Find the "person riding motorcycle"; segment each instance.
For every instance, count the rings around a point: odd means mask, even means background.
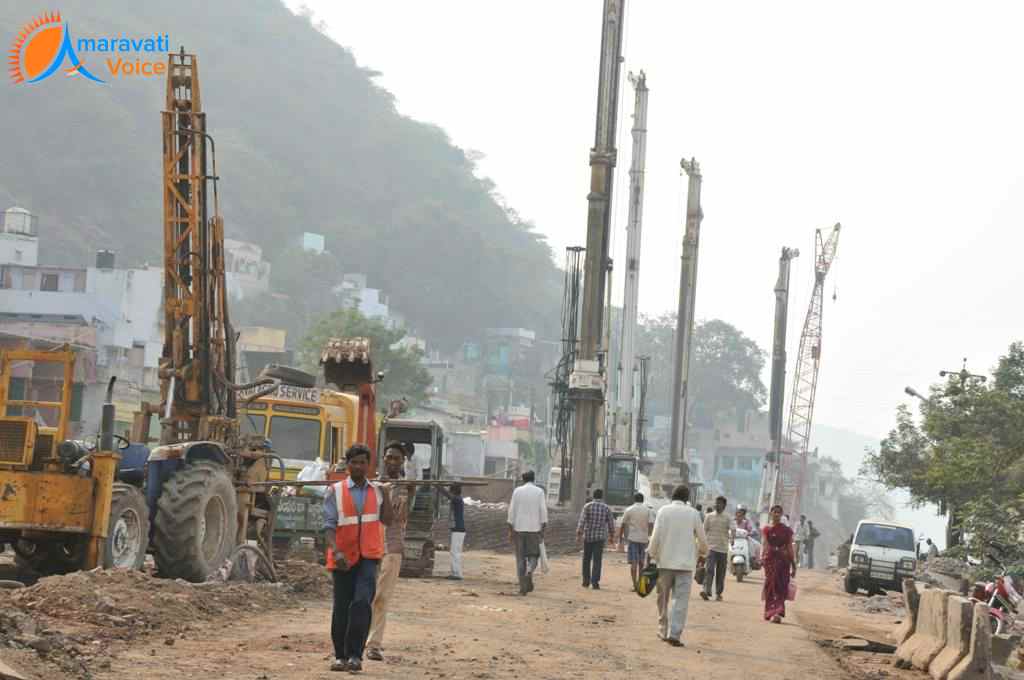
[[[747,516],[747,507],[741,503],[737,507],[735,515],[735,528],[747,531],[749,554],[755,559],[760,559],[761,543],[757,540],[758,536],[753,523]]]

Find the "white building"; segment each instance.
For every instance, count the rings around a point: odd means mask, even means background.
[[[343,307],[357,310],[363,317],[380,320],[390,328],[397,328],[399,323],[390,309],[387,296],[379,289],[367,287],[367,278],[365,274],[353,273],[343,275],[342,283],[333,288],[333,292],[340,298]]]
[[[271,265],[263,260],[261,247],[255,244],[243,241],[231,239],[225,239],[225,264],[227,284],[227,289],[230,295],[237,299],[241,299],[268,292],[269,286]]]
[[[38,264],[38,241],[36,225],[36,217],[23,208],[17,207],[11,207],[4,211],[0,225],[0,263],[7,263],[34,266]]]
[[[319,255],[325,251],[325,237],[320,234],[309,232],[303,232],[301,239],[301,244],[304,251],[311,252]]]

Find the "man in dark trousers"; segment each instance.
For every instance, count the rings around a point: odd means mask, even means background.
[[[604,547],[610,536],[614,541],[615,523],[611,510],[603,500],[603,491],[597,488],[593,493],[593,500],[584,505],[577,525],[577,542],[583,542],[582,570],[582,584],[584,588],[590,587],[599,591]]]
[[[362,658],[372,618],[372,603],[375,597],[378,566],[385,553],[383,526],[391,525],[393,512],[388,486],[368,482],[367,475],[371,451],[363,444],[355,444],[346,451],[348,477],[328,487],[324,500],[324,528],[327,547],[327,568],[332,572],[334,595],[331,632],[335,655],[330,670],[355,672],[362,671]]]

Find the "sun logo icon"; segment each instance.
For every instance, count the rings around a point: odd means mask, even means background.
[[[81,76],[99,83],[105,82],[92,74],[81,62],[73,47],[69,25],[64,22],[58,12],[44,14],[30,22],[18,34],[9,53],[9,74],[15,84],[39,82],[47,78],[57,71],[67,61],[70,65],[64,71],[66,77]]]

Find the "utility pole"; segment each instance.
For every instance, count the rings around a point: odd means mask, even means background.
[[[783,247],[779,261],[779,273],[774,290],[776,299],[773,337],[772,366],[769,406],[769,431],[771,442],[762,478],[761,491],[759,496],[760,511],[767,511],[775,504],[781,466],[782,444],[782,416],[785,387],[786,341],[791,260],[799,255],[799,250]]]
[[[599,346],[602,338],[604,297],[609,244],[610,206],[616,157],[615,137],[625,0],[604,0],[595,141],[590,153],[591,180],[588,201],[587,241],[585,259],[579,354],[570,377],[570,398],[575,402],[572,444],[572,498],[574,510],[579,513],[584,503],[590,457],[596,451],[599,419],[604,400],[602,370],[599,364]]]
[[[630,173],[630,200],[628,208],[626,265],[619,369],[617,413],[614,421],[615,433],[615,450],[627,453],[634,452],[634,410],[637,399],[637,371],[635,353],[635,342],[638,314],[639,271],[645,162],[647,103],[648,92],[645,73],[641,70],[639,76],[627,75],[635,90],[634,118],[632,132],[633,143]]]
[[[687,425],[687,408],[690,359],[692,351],[692,342],[700,228],[703,215],[700,199],[702,177],[699,165],[695,159],[683,159],[680,164],[688,179],[688,193],[685,228],[683,243],[674,357],[674,378],[670,448],[669,456],[670,466],[678,465],[684,485],[689,483],[689,469],[684,450]]]

